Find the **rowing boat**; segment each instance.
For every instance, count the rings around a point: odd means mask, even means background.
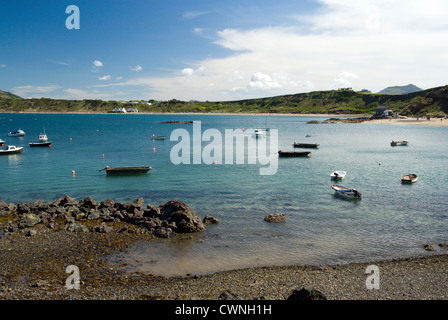
[[[150,166],[140,167],[113,167],[111,168],[107,166],[103,169],[99,170],[100,171],[106,170],[106,173],[109,174],[132,174],[145,173],[152,169]]]

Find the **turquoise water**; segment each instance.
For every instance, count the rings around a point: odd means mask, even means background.
[[[220,224],[207,227],[205,232],[188,239],[162,239],[145,245],[137,244],[112,260],[128,263],[128,269],[165,275],[197,274],[238,268],[267,265],[342,263],[428,254],[421,247],[426,243],[448,242],[447,158],[448,152],[448,129],[441,127],[432,127],[367,123],[355,124],[305,124],[310,120],[325,120],[320,117],[225,115],[68,114],[0,114],[0,138],[6,141],[6,145],[20,145],[25,147],[22,155],[0,156],[0,199],[15,203],[40,199],[52,202],[64,193],[81,200],[89,195],[98,201],[110,198],[119,201],[131,201],[142,196],[147,203],[155,205],[171,200],[184,200],[201,218],[209,214],[220,219]],[[217,129],[224,138],[225,129],[264,128],[278,129],[278,148],[291,151],[293,141],[320,143],[320,149],[311,149],[312,156],[305,158],[280,158],[275,175],[259,175],[260,164],[225,164],[172,164],[169,151],[179,142],[168,140],[174,129],[182,128],[192,133],[192,124],[164,124],[160,122],[176,120],[200,121],[202,130]],[[363,200],[354,202],[335,197],[331,188],[330,173],[335,170],[347,171],[347,177],[339,184],[358,189],[363,195]],[[154,170],[146,175],[110,177],[100,170],[106,166],[151,166]],[[51,148],[30,148],[27,143],[36,140],[43,127],[53,144]],[[269,213],[285,213],[286,223],[270,224],[263,220]],[[401,185],[400,177],[408,173],[416,173],[420,180],[414,185]],[[22,138],[7,137],[7,133],[21,128],[28,134]],[[409,147],[390,147],[390,140],[409,140]],[[166,141],[151,141],[151,134],[168,136]],[[202,142],[202,148],[210,143]]]

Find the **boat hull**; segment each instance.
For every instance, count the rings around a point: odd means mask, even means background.
[[[278,153],[279,157],[306,157],[310,155],[310,152],[295,152],[283,151],[279,151]]]
[[[410,184],[414,183],[418,181],[418,179],[417,175],[413,174],[410,174],[402,176],[401,181],[401,182],[406,184]]]
[[[133,174],[146,173],[153,168],[149,167],[119,167],[109,168],[105,168],[106,172],[108,175],[125,174]]]
[[[9,150],[0,150],[0,155],[17,154],[22,153],[23,149],[23,147],[17,147],[17,148]]]
[[[363,194],[359,193],[356,189],[347,188],[342,186],[336,185],[331,185],[331,187],[335,192],[335,194],[344,198],[354,200],[360,200],[362,195]]]
[[[408,141],[392,141],[391,144],[391,146],[406,146],[408,145]]]
[[[30,145],[28,146],[33,147],[51,147],[52,142],[32,142],[28,144]]]
[[[315,143],[316,144],[302,143],[295,143],[297,142],[293,143],[293,147],[296,148],[313,148],[315,149],[319,147],[319,144]]]
[[[346,172],[344,171],[334,171],[330,176],[332,181],[333,180],[341,180],[345,178],[346,174]]]

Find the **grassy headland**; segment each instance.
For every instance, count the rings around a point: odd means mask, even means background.
[[[374,114],[377,107],[385,104],[394,111],[406,116],[421,116],[430,115],[434,117],[448,115],[448,86],[444,86],[407,94],[379,94],[360,92],[349,90],[318,91],[263,98],[232,101],[182,101],[174,99],[166,101],[151,100],[134,102],[107,101],[86,99],[82,100],[67,100],[43,98],[24,99],[7,93],[0,95],[0,111],[7,112],[111,112],[113,109],[123,107],[127,109],[136,108],[141,112],[158,112],[181,113],[189,112],[214,113],[281,113],[304,114]]]

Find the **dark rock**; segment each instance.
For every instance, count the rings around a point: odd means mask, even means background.
[[[79,202],[79,206],[83,208],[92,209],[96,209],[98,208],[98,204],[94,199],[89,196]]]
[[[23,202],[19,202],[17,206],[17,213],[20,215],[27,213],[29,213],[31,210],[28,204],[29,203]]]
[[[115,203],[116,202],[112,199],[107,199],[101,202],[99,207],[100,209],[103,208],[108,208],[109,210],[114,207]]]
[[[36,215],[32,213],[28,213],[23,215],[19,223],[19,228],[28,228],[33,226],[41,222],[41,219]]]
[[[161,227],[157,227],[153,232],[154,235],[160,238],[171,238],[175,236],[176,234],[171,228]]]
[[[88,228],[84,225],[78,223],[72,222],[67,224],[65,229],[70,232],[88,232]]]
[[[160,210],[159,208],[154,206],[150,204],[148,204],[146,209],[143,212],[143,216],[146,217],[152,217],[150,218],[156,217],[160,217],[161,215]]]
[[[439,247],[446,248],[448,248],[448,243],[439,243]]]
[[[203,218],[202,222],[206,224],[216,224],[220,223],[220,219],[216,218],[212,216],[207,215]]]
[[[174,222],[176,226],[174,230],[175,232],[180,233],[201,232],[205,229],[203,224],[199,217],[195,214],[191,208],[182,201],[171,201],[160,205],[159,208],[162,216],[161,219],[165,220],[169,223]]]
[[[127,225],[123,225],[119,227],[115,230],[117,233],[121,233],[127,231],[129,230],[127,229],[129,229]]]
[[[57,207],[61,206],[72,205],[77,205],[79,204],[77,200],[67,195],[63,195],[58,199],[50,204],[53,206],[57,206]]]
[[[225,291],[219,295],[218,300],[239,300],[238,296],[237,295],[232,293],[228,291]]]
[[[327,300],[325,296],[320,292],[314,289],[311,289],[303,288],[299,290],[294,290],[292,294],[286,299],[288,300]]]
[[[107,233],[112,231],[113,229],[113,227],[108,226],[104,223],[100,224],[102,225],[98,225],[94,227],[93,226],[93,231],[101,233]]]
[[[280,222],[284,222],[286,219],[285,215],[281,213],[276,213],[278,214],[270,214],[265,217],[264,220],[268,222],[275,222],[273,223]]]

